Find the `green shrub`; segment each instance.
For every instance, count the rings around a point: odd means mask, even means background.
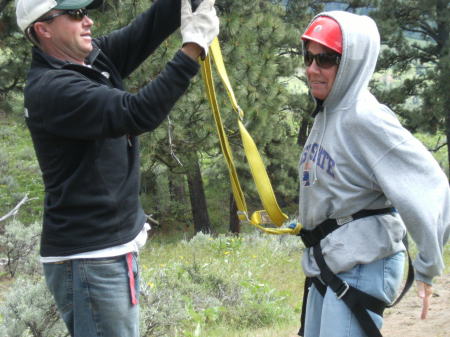
[[[40,269],[40,265],[38,259],[38,244],[40,236],[40,225],[36,223],[26,226],[16,220],[13,220],[4,226],[4,232],[0,237],[0,254],[6,263],[4,265],[5,271],[10,277],[14,277],[18,273],[29,275],[35,275]]]
[[[34,151],[30,136],[25,126],[13,120],[4,120],[0,118],[0,217],[8,212],[27,194],[30,198],[28,202],[22,206],[22,209],[17,218],[26,223],[31,223],[41,218],[43,201],[44,190],[39,167]]]
[[[275,260],[281,255],[285,256],[294,250],[285,249],[295,244],[295,251],[299,254],[299,240],[287,240],[268,236],[252,235],[240,237],[228,236],[213,237],[200,233],[189,241],[185,240],[173,245],[152,248],[148,258],[145,252],[141,263],[142,273],[142,289],[141,310],[145,322],[142,328],[143,336],[205,336],[205,331],[216,326],[226,326],[232,329],[251,329],[257,327],[270,326],[292,320],[296,314],[294,309],[288,302],[286,294],[274,288],[251,271],[257,270],[263,260],[270,259]],[[164,256],[164,263],[158,259]],[[257,258],[252,257],[254,253],[258,254]]]
[[[30,277],[26,278],[19,278],[13,283],[6,299],[0,308],[0,336],[17,337],[40,337],[44,336],[59,337],[68,337],[69,333],[60,319],[52,297],[46,287],[45,283],[42,278]]]

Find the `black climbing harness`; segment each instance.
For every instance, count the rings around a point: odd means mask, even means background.
[[[327,287],[331,288],[335,292],[338,299],[342,299],[355,316],[361,327],[368,337],[382,337],[382,334],[372,319],[367,310],[371,311],[382,316],[385,308],[394,306],[399,302],[412,285],[414,278],[414,273],[410,257],[408,252],[408,274],[406,283],[401,293],[393,304],[389,305],[382,301],[349,285],[332,272],[326,263],[319,242],[329,234],[343,225],[352,221],[369,216],[385,214],[395,212],[395,208],[385,208],[374,210],[362,210],[348,217],[336,219],[327,219],[312,230],[301,229],[299,235],[307,248],[313,247],[314,258],[320,270],[320,277],[306,278],[305,280],[301,319],[301,326],[298,335],[304,336],[305,319],[307,298],[310,286],[314,284],[319,293],[324,297]]]

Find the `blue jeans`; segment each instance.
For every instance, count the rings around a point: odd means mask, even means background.
[[[332,290],[328,288],[323,298],[313,284],[308,295],[305,322],[305,337],[366,337],[356,318],[344,302],[338,298]],[[392,303],[398,294],[403,277],[403,273],[405,258],[405,252],[400,252],[386,258],[381,259],[369,264],[361,265],[357,265],[349,271],[338,274],[338,276],[352,286],[377,298],[387,303]],[[381,328],[383,321],[382,317],[372,312],[368,311],[378,328]]]
[[[131,304],[130,286],[126,259],[126,255],[107,258],[71,260],[58,263],[44,263],[44,272],[48,288],[53,295],[59,312],[67,327],[72,337],[139,337],[139,306]],[[136,297],[139,293],[139,280],[137,256],[133,254],[132,266],[135,279]]]

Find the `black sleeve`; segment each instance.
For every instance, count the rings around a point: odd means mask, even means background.
[[[135,94],[96,83],[74,71],[68,70],[57,70],[49,72],[42,81],[40,99],[45,101],[39,105],[49,107],[43,114],[43,127],[52,134],[77,139],[96,139],[110,137],[118,137],[125,134],[137,135],[155,128],[165,119],[176,102],[188,88],[191,79],[198,71],[200,65],[182,52],[178,51],[174,58],[169,62],[159,76],[142,88],[139,92]]]
[[[110,34],[95,40],[96,43],[100,48],[116,66],[122,78],[126,77],[140,65],[160,44],[180,26],[181,0],[156,0],[150,9],[140,15],[126,27],[115,31]]]

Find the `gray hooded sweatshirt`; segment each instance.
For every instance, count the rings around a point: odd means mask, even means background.
[[[443,248],[450,235],[450,191],[447,178],[436,161],[423,145],[404,128],[390,109],[378,102],[367,88],[374,71],[380,48],[380,38],[375,22],[368,17],[339,11],[319,13],[333,18],[340,24],[343,40],[342,59],[331,91],[323,103],[323,109],[317,114],[299,163],[300,185],[299,213],[301,222],[305,229],[311,229],[328,218],[339,218],[348,216],[362,210],[395,207],[398,213],[366,217],[346,224],[323,239],[321,245],[325,260],[333,272],[337,273],[349,270],[357,264],[366,264],[405,250],[402,240],[407,230],[417,245],[419,251],[414,262],[416,279],[431,284],[432,278],[443,271]],[[319,272],[310,247],[303,256],[302,265],[306,276],[317,276]]]

